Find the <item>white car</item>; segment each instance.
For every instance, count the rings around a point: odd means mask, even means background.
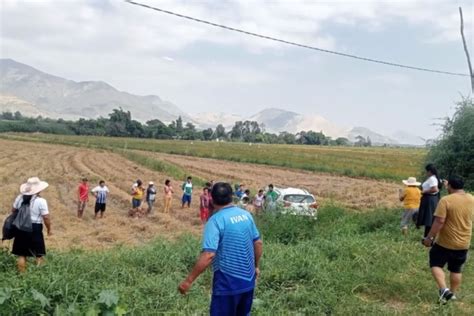
[[[306,190],[294,188],[274,188],[274,190],[277,194],[276,205],[272,205],[277,209],[281,209],[283,213],[298,215],[302,215],[309,216],[316,218],[318,205],[314,196]],[[267,204],[271,209],[271,206]]]

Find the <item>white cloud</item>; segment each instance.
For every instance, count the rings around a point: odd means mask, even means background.
[[[387,87],[401,91],[419,83],[407,75],[387,71],[375,77],[369,64],[354,63],[350,60],[318,54],[311,54],[301,49],[216,28],[138,7],[119,0],[2,0],[0,14],[0,56],[13,58],[50,73],[76,80],[104,80],[122,90],[142,94],[157,94],[176,103],[185,109],[204,111],[233,103],[234,108],[252,111],[262,106],[278,106],[282,104],[301,104],[309,111],[317,104],[331,104],[335,112],[344,106],[344,99],[356,95],[346,103],[381,102],[368,97],[374,93],[365,93],[364,81],[371,82],[375,91]],[[162,8],[249,31],[328,49],[334,49],[350,53],[380,49],[377,45],[385,45],[373,57],[383,57],[380,52],[390,54],[404,41],[402,33],[391,43],[361,42],[359,47],[350,46],[339,35],[342,28],[347,36],[354,29],[354,44],[369,37],[371,32],[381,35],[385,32],[397,33],[397,27],[408,26],[410,30],[421,30],[409,35],[419,42],[423,42],[436,48],[459,42],[458,4],[464,5],[466,32],[473,34],[473,4],[468,1],[412,0],[381,1],[377,0],[334,0],[330,1],[284,0],[261,1],[241,0],[226,1],[150,0],[135,0]],[[420,54],[414,51],[413,55],[406,54],[397,61],[412,64]],[[463,71],[464,61],[458,70],[459,63],[445,63],[442,59],[440,64],[457,71]],[[369,69],[370,75],[353,75],[349,72]],[[204,46],[200,59],[190,54]],[[350,61],[354,68],[346,69]],[[427,81],[428,88],[432,90],[431,82]],[[447,56],[446,61],[453,59]]]

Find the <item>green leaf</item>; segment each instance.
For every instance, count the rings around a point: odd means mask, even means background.
[[[117,305],[119,300],[118,296],[116,292],[111,290],[102,290],[104,291],[100,292],[98,302],[99,304],[103,304],[108,308],[110,308]]]
[[[46,297],[41,293],[34,289],[32,289],[31,292],[33,295],[33,299],[39,302],[41,302],[40,303],[42,307],[43,308],[47,306],[49,306],[50,302],[48,298]]]
[[[115,315],[117,316],[121,316],[126,315],[127,311],[125,310],[126,309],[120,306],[117,306],[115,309]]]
[[[1,305],[5,302],[11,298],[12,290],[11,288],[1,288],[0,291],[0,305]]]
[[[100,312],[96,306],[91,306],[87,311],[85,315],[88,316],[98,316]]]

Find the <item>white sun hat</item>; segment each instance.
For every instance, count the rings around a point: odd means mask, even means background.
[[[154,183],[155,182],[151,181],[150,180],[149,185],[154,185]]]
[[[49,185],[46,181],[42,181],[37,177],[32,177],[28,179],[26,183],[25,183],[20,186],[20,193],[23,195],[33,195],[37,194],[47,188]]]
[[[421,185],[421,183],[416,181],[418,180],[414,177],[410,177],[406,180],[402,180],[403,183],[408,186],[417,186]]]

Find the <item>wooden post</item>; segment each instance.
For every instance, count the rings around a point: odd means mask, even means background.
[[[470,77],[471,79],[471,93],[474,93],[474,77],[472,67],[468,50],[464,34],[464,25],[463,18],[462,9],[463,8],[459,7],[460,19],[461,23],[460,28],[462,38],[464,49],[467,59]]]

